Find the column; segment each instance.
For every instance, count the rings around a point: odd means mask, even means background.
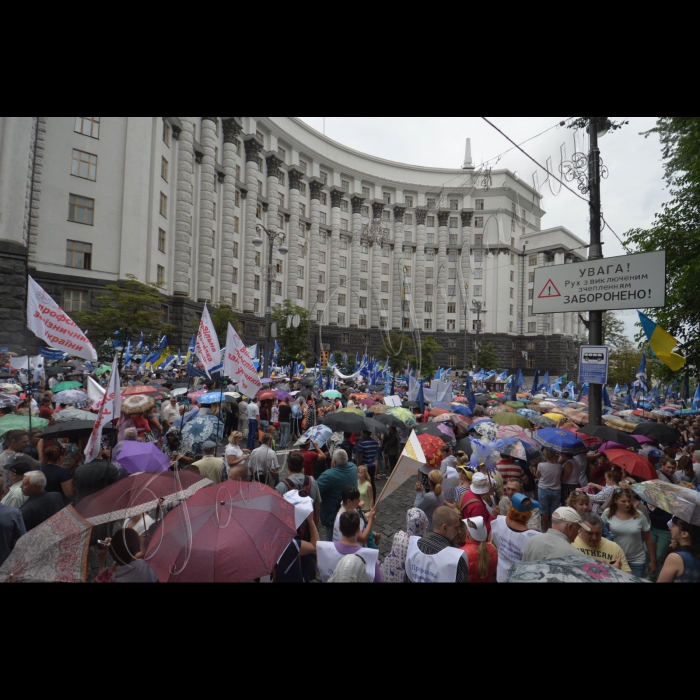
[[[193,203],[194,169],[193,135],[194,129],[192,117],[178,117],[182,123],[182,129],[178,143],[177,198],[176,207],[175,240],[174,275],[174,295],[185,297],[190,296],[191,260],[190,247],[192,243],[192,217]]]
[[[353,229],[351,263],[351,272],[349,282],[350,290],[348,294],[348,302],[350,306],[350,327],[357,328],[359,325],[359,319],[360,313],[358,296],[360,275],[360,257],[362,230],[362,207],[365,200],[362,196],[355,194],[351,199],[353,215],[352,224]]]
[[[438,214],[439,229],[438,236],[439,247],[438,254],[438,270],[437,319],[437,331],[442,332],[446,330],[447,283],[447,259],[448,229],[450,215],[450,211],[440,210]]]
[[[564,313],[564,335],[567,337],[573,337],[572,326],[572,313]]]
[[[425,259],[426,225],[427,209],[417,209],[416,213],[417,231],[417,247],[415,265],[415,283],[413,291],[413,297],[415,304],[416,321],[417,325],[420,330],[424,330],[424,317],[426,296]]]
[[[280,167],[284,161],[277,155],[273,153],[267,156],[266,160],[267,168],[267,198],[269,202],[267,213],[267,228],[272,234],[277,234],[279,230],[279,183]],[[275,259],[267,261],[268,268],[262,268],[271,274],[275,269]],[[265,256],[269,250],[269,246],[264,246],[265,250],[262,256]],[[276,274],[273,274],[273,283],[277,278]],[[276,250],[279,244],[275,244],[275,250]],[[264,303],[267,304],[267,298]]]
[[[464,285],[470,285],[471,287],[471,260],[470,256],[472,239],[472,223],[473,213],[469,211],[461,211],[462,231],[461,267],[463,280],[459,280],[463,285],[460,291],[460,299],[463,307],[466,301],[468,309],[469,297],[468,292],[464,289]],[[461,332],[468,331],[468,311],[465,315],[465,309],[461,307],[460,320],[460,326]]]
[[[371,275],[369,287],[371,294],[369,298],[370,310],[370,320],[371,328],[376,329],[380,328],[380,297],[381,281],[382,245],[375,243],[371,248]],[[385,206],[384,200],[374,200],[372,204],[373,214],[373,219],[378,221],[382,227],[383,225],[382,217]]]
[[[243,312],[249,314],[254,314],[255,257],[256,250],[252,243],[253,239],[257,236],[257,211],[260,176],[259,159],[260,153],[263,149],[263,145],[257,135],[247,135],[245,139],[246,163],[246,183],[248,190],[246,201],[244,255],[244,275]]]
[[[298,254],[300,219],[300,189],[301,183],[304,173],[298,166],[294,165],[288,168],[288,173],[290,192],[290,203],[289,240],[288,245],[289,249],[287,277],[288,282],[287,289],[287,297],[292,300],[296,299],[296,294],[298,266]]]
[[[403,287],[405,278],[404,271],[404,264],[403,249],[404,235],[403,214],[400,220],[397,215],[394,224],[394,241],[393,284],[392,327],[397,330],[402,330],[403,326],[403,319],[405,315],[403,299]]]
[[[235,262],[233,256],[233,250],[235,239],[234,221],[235,217],[236,170],[237,140],[242,131],[242,127],[235,117],[228,117],[222,120],[224,136],[223,159],[223,165],[227,176],[224,182],[222,216],[222,241],[220,265],[220,298],[227,306],[232,303],[233,285],[233,269]]]
[[[328,290],[330,295],[329,314],[329,325],[334,326],[338,326],[338,306],[339,266],[340,237],[341,217],[341,202],[345,191],[339,187],[332,187],[330,191],[331,199],[331,224],[332,234],[330,252],[330,274]]]
[[[311,225],[309,245],[309,262],[308,303],[307,307],[309,310],[316,309],[312,315],[312,322],[316,321],[318,311],[323,309],[324,305],[318,305],[318,298],[319,260],[320,238],[320,221],[321,193],[325,184],[320,178],[314,177],[309,180],[310,194],[310,211]]]
[[[197,265],[198,272],[197,281],[197,302],[211,302],[212,272],[212,260],[214,252],[213,244],[214,208],[216,169],[215,171],[216,130],[218,117],[202,117],[201,139],[200,143],[204,152],[202,160],[200,175],[200,210],[198,240]]]

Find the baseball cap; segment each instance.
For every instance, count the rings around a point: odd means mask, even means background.
[[[565,508],[567,507],[556,510],[551,518],[556,521],[576,524],[580,526],[589,533],[591,528],[581,519],[581,517],[578,512],[572,508]]]
[[[653,458],[659,459],[659,458],[663,457],[663,453],[659,450],[654,449],[649,452],[649,456]]]
[[[202,450],[207,452],[216,450],[217,446],[215,442],[210,441],[208,441],[202,444]]]
[[[475,495],[484,495],[488,494],[491,490],[492,486],[490,481],[488,477],[482,473],[478,473],[473,476],[471,490]]]
[[[475,517],[463,521],[467,528],[470,538],[481,543],[488,541],[489,534],[483,517]]]
[[[41,471],[41,464],[27,455],[21,454],[19,455],[14,455],[7,461],[6,466],[7,470],[17,475],[22,476],[32,471]]]
[[[523,513],[532,511],[536,509],[540,509],[540,503],[522,494],[515,494],[511,500],[513,508],[519,512]]]

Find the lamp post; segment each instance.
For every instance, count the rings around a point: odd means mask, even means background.
[[[479,365],[480,343],[479,339],[482,325],[481,319],[481,315],[484,315],[489,312],[486,309],[486,302],[483,302],[472,300],[472,305],[473,311],[477,314],[476,337],[475,373],[480,369]]]
[[[267,269],[265,277],[267,283],[265,315],[265,323],[266,329],[263,362],[263,378],[269,377],[269,357],[271,336],[272,292],[272,283],[278,274],[272,261],[276,242],[280,242],[277,249],[281,255],[286,256],[289,251],[285,244],[285,235],[282,231],[276,232],[272,232],[263,226],[259,224],[256,229],[258,235],[254,238],[252,242],[255,247],[260,248],[264,242],[261,235],[262,231],[267,235],[268,241],[268,248]]]

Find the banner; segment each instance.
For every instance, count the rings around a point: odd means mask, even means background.
[[[55,302],[33,279],[29,276],[27,295],[27,320],[28,328],[38,337],[50,345],[53,349],[62,350],[69,355],[90,361],[97,362],[97,354],[95,349],[75,323],[71,320]]]
[[[239,392],[245,396],[252,399],[256,396],[262,387],[262,383],[247,349],[230,323],[228,327],[226,353],[224,359],[224,374],[229,377],[237,383]]]
[[[199,331],[196,342],[196,353],[202,363],[209,378],[211,378],[210,371],[215,368],[220,366],[220,362],[221,351],[219,341],[211,319],[206,303],[202,315]]]
[[[93,403],[101,401],[107,391],[101,387],[92,377],[88,377],[87,382],[87,391],[89,399]]]
[[[421,467],[425,466],[426,462],[426,458],[415,431],[413,431],[396,466],[376,503],[375,508],[384,499],[389,497],[411,478],[417,476]]]
[[[93,429],[89,442],[85,450],[86,464],[91,463],[100,455],[102,438],[103,428],[121,415],[121,395],[118,356],[115,356],[109,386],[101,400],[100,409],[98,413],[98,418]]]
[[[352,380],[356,379],[361,376],[365,368],[364,367],[352,375],[343,375],[336,367],[334,370],[335,375],[339,378],[345,380]]]

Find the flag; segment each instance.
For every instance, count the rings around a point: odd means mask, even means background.
[[[696,390],[694,397],[692,406],[692,410],[695,411],[699,410],[700,404],[700,384],[699,384]]]
[[[65,359],[67,356],[63,351],[47,348],[41,348],[39,352],[40,355],[50,362],[59,362]]]
[[[130,339],[127,344],[126,349],[124,360],[125,364],[129,364],[131,362],[132,356],[132,344]]]
[[[467,378],[465,391],[465,395],[468,401],[468,405],[472,413],[476,407],[476,398],[473,389],[471,381],[468,376]]]
[[[686,359],[680,355],[672,351],[680,344],[678,340],[642,313],[638,312],[642,327],[649,341],[653,354],[673,371],[680,371],[686,364]]]
[[[418,394],[416,400],[419,404],[419,406],[421,413],[425,413],[425,404],[424,387],[421,381],[419,384]]]
[[[585,383],[582,388],[577,400],[579,403],[584,397],[588,397],[589,393],[589,383]]]
[[[690,382],[689,373],[686,373],[685,379],[684,382],[684,397],[687,402],[690,398]]]
[[[211,378],[210,371],[214,368],[220,366],[220,359],[221,351],[219,341],[211,319],[211,318],[206,302],[203,311],[196,343],[196,351],[197,355],[204,366],[207,376]]]
[[[276,364],[277,360],[280,353],[280,347],[277,341],[276,340],[274,346],[273,363]]]
[[[603,386],[603,399],[605,408],[611,409],[613,408],[609,395],[607,388],[607,386]]]
[[[224,374],[235,381],[241,394],[251,399],[255,397],[262,387],[261,381],[246,347],[230,323],[229,322],[227,336],[226,353],[224,360]]]
[[[85,450],[85,464],[93,462],[97,458],[101,451],[101,447],[103,428],[121,415],[121,397],[118,356],[115,357],[109,384],[105,393],[101,400],[100,408],[98,412],[98,418],[94,425],[92,433]]]
[[[91,402],[95,403],[101,400],[107,391],[91,378],[93,377],[88,377],[87,382],[87,390],[88,396]]]
[[[166,349],[168,346],[168,341],[166,336],[163,336],[160,341],[158,347],[158,349]]]
[[[62,350],[72,356],[95,362],[98,358],[96,350],[79,328],[61,308],[33,279],[29,276],[27,294],[27,326],[35,335],[57,349]]]
[[[647,374],[646,370],[647,366],[647,361],[646,354],[643,354],[639,369],[637,375],[637,381],[635,385],[638,389],[637,394],[641,393],[645,395],[648,393],[648,389]]]
[[[183,363],[183,359],[181,353],[181,349],[178,349],[178,365],[182,365]]]
[[[540,391],[548,392],[550,385],[550,375],[548,371],[545,375],[543,382],[540,387]]]
[[[625,405],[630,409],[634,409],[634,402],[631,393],[628,393],[625,399]]]
[[[415,477],[419,474],[420,468],[426,465],[426,458],[421,445],[414,430],[408,440],[401,456],[375,504],[375,508],[385,498],[389,497],[410,479]]]
[[[193,336],[191,341],[185,361],[189,364],[192,357],[196,351],[196,340],[195,336]]]
[[[616,396],[620,394],[621,392],[621,388],[619,384],[620,383],[618,383],[615,388],[614,393]]]
[[[136,349],[138,350],[142,350],[143,348],[143,332],[141,332],[140,335],[140,339]]]
[[[539,383],[539,370],[537,367],[534,380],[531,392],[533,395],[538,393]]]
[[[515,389],[516,391],[521,389],[522,387],[526,385],[524,377],[521,369],[519,369],[516,376],[515,381]]]

